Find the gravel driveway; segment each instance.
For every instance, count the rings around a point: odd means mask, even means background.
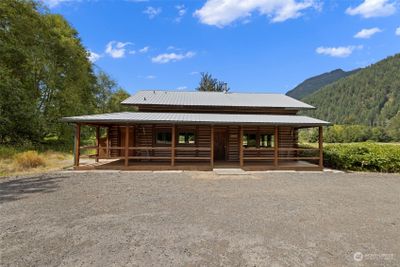
[[[62,172],[0,180],[0,266],[168,266],[219,265],[242,266],[372,266],[376,265],[400,266],[400,175],[355,173],[295,173],[287,172],[249,173],[245,175],[220,175],[210,172]]]

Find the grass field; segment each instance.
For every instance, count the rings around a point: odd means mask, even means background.
[[[43,152],[39,152],[35,150],[29,150],[19,149],[7,146],[0,146],[0,177],[32,173],[42,173],[54,170],[58,170],[63,169],[72,165],[72,159],[73,157],[71,153],[48,150]]]

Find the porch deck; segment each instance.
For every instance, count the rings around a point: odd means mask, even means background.
[[[212,171],[213,169],[208,162],[185,162],[177,163],[172,167],[169,161],[160,162],[144,161],[140,162],[135,160],[129,160],[128,166],[125,166],[125,162],[124,159],[115,159],[113,160],[107,160],[99,162],[82,162],[80,166],[74,168],[77,170],[176,170],[199,171]],[[286,160],[281,162],[276,166],[270,163],[255,161],[246,162],[246,164],[241,168],[246,171],[284,170],[295,170],[299,171],[306,170],[313,170],[318,171],[323,169],[317,164],[308,161],[298,160]],[[214,168],[240,168],[240,162],[215,161]]]

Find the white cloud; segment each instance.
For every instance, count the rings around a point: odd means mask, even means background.
[[[73,0],[42,0],[43,3],[50,8],[53,8],[61,4],[62,3],[75,1]]]
[[[194,71],[190,72],[190,75],[194,75],[201,74],[197,71]]]
[[[382,30],[380,28],[376,27],[368,29],[363,29],[356,34],[355,33],[354,38],[368,39],[373,36],[373,35],[377,33],[382,32]]]
[[[102,57],[102,56],[94,52],[89,50],[88,52],[89,54],[88,59],[93,63]]]
[[[155,8],[150,6],[146,8],[143,12],[144,14],[148,15],[149,18],[152,19],[157,16],[162,12],[162,9],[160,8]]]
[[[248,19],[253,13],[258,11],[261,15],[265,15],[271,18],[271,22],[282,22],[286,20],[296,18],[302,15],[301,11],[308,8],[314,8],[318,9],[322,6],[314,0],[305,0],[301,1],[295,0],[249,0],[245,1],[241,0],[208,0],[201,8],[195,11],[194,16],[198,17],[201,23],[221,27],[226,26],[239,19]]]
[[[106,46],[106,48],[105,52],[111,56],[113,58],[121,58],[125,56],[126,49],[125,46],[133,44],[130,42],[124,42],[126,43],[114,41],[110,41]]]
[[[134,50],[130,50],[128,53],[132,55],[136,54],[136,51]]]
[[[398,27],[395,32],[396,35],[399,36],[400,36],[400,27]]]
[[[147,53],[148,52],[150,47],[148,46],[146,46],[139,50],[140,53]]]
[[[319,47],[316,49],[316,53],[330,56],[335,57],[347,57],[352,54],[354,50],[361,49],[364,47],[360,45],[358,46],[350,46],[330,47]]]
[[[176,8],[178,12],[178,16],[175,20],[176,22],[180,22],[185,14],[186,14],[187,10],[184,5],[178,5],[174,7]]]
[[[365,1],[356,7],[350,7],[346,9],[346,13],[350,15],[359,15],[365,18],[378,17],[390,16],[396,12],[396,5],[395,1],[387,0],[363,0]]]
[[[154,75],[148,75],[144,78],[149,79],[154,79],[157,77]]]
[[[195,54],[195,53],[191,51],[188,51],[190,52],[178,54],[174,53],[167,53],[161,54],[156,56],[151,59],[153,63],[165,64],[166,63],[179,61],[184,59],[191,58],[196,55]]]
[[[179,91],[180,91],[188,89],[188,87],[186,86],[180,86],[175,89]]]

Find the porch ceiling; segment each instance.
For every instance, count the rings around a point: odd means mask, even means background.
[[[325,121],[306,116],[290,115],[273,115],[251,114],[221,114],[199,113],[167,113],[145,112],[122,112],[118,113],[112,113],[66,117],[65,117],[60,120],[64,122],[83,123],[92,123],[111,124],[118,123],[122,124],[139,123],[144,123],[148,124],[152,123],[157,124],[203,124],[226,125],[290,125],[302,127],[309,127],[330,125],[330,123]]]

